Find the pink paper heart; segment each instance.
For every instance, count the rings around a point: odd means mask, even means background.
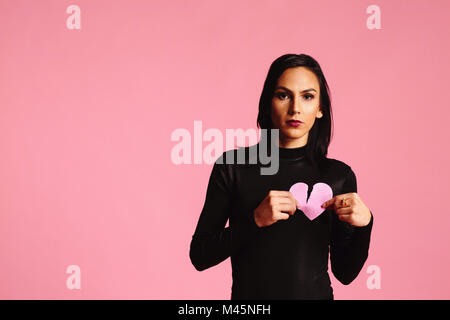
[[[333,192],[331,188],[328,184],[324,183],[318,183],[314,184],[312,191],[308,200],[307,197],[308,185],[302,182],[298,182],[291,186],[290,191],[300,204],[300,209],[310,220],[314,220],[326,209],[321,207],[322,204],[333,197]]]

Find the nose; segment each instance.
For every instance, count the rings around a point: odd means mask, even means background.
[[[300,99],[296,97],[294,97],[290,106],[290,114],[293,114],[300,113],[301,109]]]

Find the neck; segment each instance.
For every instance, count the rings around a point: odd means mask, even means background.
[[[297,139],[282,139],[281,135],[277,144],[280,148],[297,148],[305,146],[307,144],[308,136],[306,135],[301,138]]]
[[[306,157],[306,153],[307,145],[302,145],[304,146],[286,148],[284,147],[278,147],[279,155],[280,159],[294,160],[298,160]]]

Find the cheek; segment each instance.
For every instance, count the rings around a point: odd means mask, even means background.
[[[316,116],[319,109],[319,107],[315,104],[313,105],[311,105],[305,106],[304,111],[305,118],[306,118],[312,121],[314,120]]]
[[[317,110],[313,110],[312,112],[305,113],[305,122],[306,120],[307,127],[311,128],[314,124],[316,120],[319,120],[316,117],[317,112],[315,111]]]
[[[282,115],[281,107],[277,104],[273,103],[272,106],[271,111],[271,115],[273,120],[280,119]]]

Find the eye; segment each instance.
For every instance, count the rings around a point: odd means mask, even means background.
[[[285,93],[281,92],[277,94],[277,97],[281,99],[282,100],[284,100],[283,96],[287,96]]]
[[[314,96],[310,94],[306,94],[304,97],[308,100],[311,100],[315,97]]]

